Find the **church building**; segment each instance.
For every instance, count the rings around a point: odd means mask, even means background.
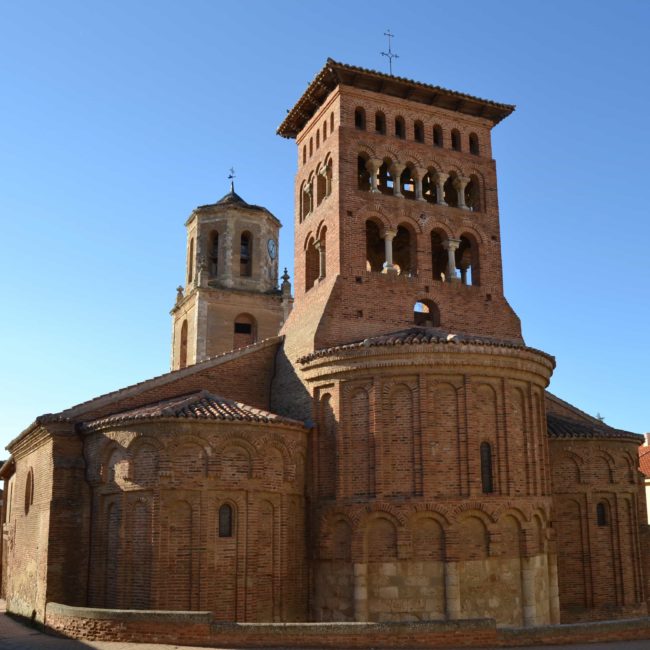
[[[47,603],[126,610],[208,611],[219,621],[255,622],[454,621],[489,618],[505,628],[647,616],[646,503],[637,450],[643,437],[608,426],[548,392],[555,358],[524,343],[520,321],[504,294],[496,166],[491,147],[492,129],[515,110],[511,106],[329,59],[282,122],[277,134],[296,143],[293,288],[278,267],[279,220],[265,208],[248,203],[232,189],[219,202],[195,208],[187,220],[185,279],[172,310],[172,371],[52,414],[41,415],[9,444],[10,459],[2,466],[6,500],[3,534],[3,588],[8,610],[47,624]]]

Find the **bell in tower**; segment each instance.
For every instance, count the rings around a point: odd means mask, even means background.
[[[292,301],[286,278],[281,291],[278,287],[278,240],[281,222],[266,208],[248,203],[234,191],[234,183],[231,183],[231,191],[215,203],[196,208],[185,223],[187,231],[187,258],[185,288],[179,286],[176,303],[171,312],[173,322],[172,369],[179,369],[224,352],[243,347],[276,335],[289,314]]]

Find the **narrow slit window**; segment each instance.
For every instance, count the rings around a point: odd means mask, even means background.
[[[484,494],[494,493],[493,476],[493,470],[492,449],[490,444],[486,442],[482,442],[480,446],[481,475],[482,491]]]
[[[218,529],[219,537],[224,538],[232,537],[233,533],[233,508],[228,504],[224,504],[219,508],[218,521]]]

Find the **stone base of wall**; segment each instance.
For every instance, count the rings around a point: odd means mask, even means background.
[[[82,640],[99,641],[142,642],[239,648],[334,648],[347,647],[352,648],[505,647],[650,639],[650,617],[636,619],[510,629],[498,629],[493,619],[442,621],[362,623],[221,623],[214,621],[212,612],[188,612],[98,609],[67,606],[55,603],[47,603],[45,628],[53,634]]]

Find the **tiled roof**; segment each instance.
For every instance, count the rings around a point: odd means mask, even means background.
[[[475,345],[521,349],[533,351],[543,355],[555,364],[554,357],[541,351],[526,347],[524,344],[509,340],[504,340],[491,337],[452,333],[438,328],[414,327],[387,334],[367,338],[363,340],[328,348],[317,350],[298,359],[298,363],[303,363],[341,351],[382,346],[415,345],[438,343],[456,345]]]
[[[648,478],[650,478],[650,447],[644,445],[639,447],[639,457],[640,469],[643,474]]]
[[[488,119],[496,124],[516,110],[514,105],[500,103],[402,77],[341,63],[329,58],[325,64],[278,128],[277,133],[283,137],[294,138],[304,127],[332,91],[340,84],[349,85],[364,89],[414,101]]]
[[[548,435],[550,438],[561,439],[573,438],[584,439],[603,438],[618,439],[628,439],[632,441],[639,442],[642,437],[638,434],[613,428],[603,423],[595,424],[574,420],[551,413],[547,413],[547,425]]]
[[[239,207],[247,209],[268,212],[268,210],[264,207],[248,203],[231,188],[231,191],[229,192],[214,204],[209,204],[201,206],[197,209],[206,208],[213,208],[216,206],[222,206]]]
[[[188,395],[180,396],[136,408],[85,423],[81,426],[81,430],[92,430],[110,425],[136,421],[174,418],[172,419],[203,420],[240,421],[260,423],[279,423],[302,427],[303,423],[238,402],[215,395],[207,391],[201,391]]]

